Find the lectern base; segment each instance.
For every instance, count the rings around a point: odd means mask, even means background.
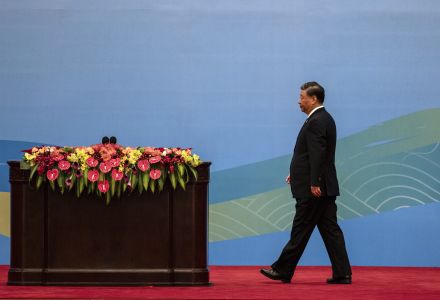
[[[11,200],[11,261],[8,279],[8,285],[113,285],[117,286],[150,285],[209,285],[209,271],[207,265],[207,223],[209,164],[205,163],[198,167],[198,181],[189,181],[185,191],[180,188],[173,190],[168,181],[161,193],[144,193],[140,195],[136,190],[113,199],[107,207],[104,198],[93,195],[83,195],[78,198],[71,192],[62,194],[58,191],[53,191],[46,185],[37,190],[28,184],[29,170],[21,170],[18,162],[10,162]]]
[[[8,277],[8,285],[21,286],[35,285],[66,286],[157,286],[208,286],[212,284],[209,281],[209,270],[178,270],[172,271],[164,269],[145,270],[134,269],[128,270],[113,269],[93,270],[82,269],[56,270],[34,270],[10,269]]]

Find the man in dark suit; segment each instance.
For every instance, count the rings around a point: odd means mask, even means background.
[[[332,265],[332,277],[326,280],[330,284],[351,284],[351,269],[345,246],[344,236],[337,222],[337,213],[336,198],[339,194],[339,189],[336,172],[335,163],[336,135],[336,126],[332,117],[325,109],[323,105],[325,94],[324,88],[315,82],[307,82],[301,86],[299,105],[301,109],[308,117],[298,135],[290,167],[290,174],[285,180],[290,184],[292,194],[296,201],[296,211],[293,223],[290,239],[285,246],[278,260],[273,263],[270,269],[260,269],[261,273],[272,280],[280,280],[284,283],[290,283],[299,260],[316,225],[322,237]]]

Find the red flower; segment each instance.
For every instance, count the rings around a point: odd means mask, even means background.
[[[99,172],[96,170],[91,170],[89,171],[87,176],[89,181],[94,182],[98,180],[99,178]]]
[[[71,165],[70,162],[63,160],[62,160],[58,162],[58,167],[62,170],[64,171],[65,170],[69,169]]]
[[[155,180],[161,177],[161,171],[157,169],[152,169],[150,172],[150,177],[154,180]]]
[[[63,155],[59,153],[56,153],[52,155],[52,159],[55,161],[60,161],[64,159],[64,155]]]
[[[106,180],[102,181],[99,181],[98,184],[98,189],[101,191],[99,192],[106,193],[109,189],[109,182]]]
[[[118,171],[120,170],[114,169],[113,168],[112,173],[111,175],[114,180],[118,181],[122,179],[124,175],[123,172]]]
[[[101,171],[101,172],[106,173],[110,172],[112,168],[110,164],[105,162],[102,162],[99,167]]]
[[[39,176],[40,176],[44,173],[45,169],[45,167],[43,163],[41,163],[38,167],[37,171]]]
[[[154,156],[156,157],[151,157],[149,160],[150,163],[153,164],[154,164],[161,161],[161,157],[159,156]]]
[[[170,173],[174,173],[174,167],[175,169],[174,165],[170,165],[169,167],[169,171]]]
[[[118,167],[120,163],[120,158],[114,158],[116,159],[112,159],[109,161],[109,165],[112,167]]]
[[[59,173],[58,169],[52,169],[46,172],[48,173],[46,175],[49,180],[52,181],[56,180],[59,175]]]
[[[21,150],[21,152],[23,152],[27,153],[32,154],[32,148],[24,150]]]
[[[93,157],[89,157],[86,161],[87,165],[90,167],[96,167],[98,164],[98,160],[97,160]]]
[[[138,168],[143,172],[144,172],[149,168],[150,164],[148,160],[139,160],[137,164]]]

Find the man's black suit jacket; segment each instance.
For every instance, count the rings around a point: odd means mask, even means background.
[[[291,187],[293,198],[312,197],[311,186],[320,186],[322,196],[339,196],[339,189],[335,165],[336,135],[336,126],[333,118],[323,107],[317,110],[308,118],[298,134],[290,167]]]

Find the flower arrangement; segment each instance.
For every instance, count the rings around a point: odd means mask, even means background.
[[[155,193],[156,189],[161,192],[167,179],[175,190],[179,184],[184,191],[191,175],[197,180],[196,167],[202,163],[199,156],[192,153],[191,148],[184,149],[180,148],[126,147],[116,144],[107,143],[94,145],[87,147],[67,147],[47,146],[35,147],[24,151],[22,162],[23,166],[30,169],[30,182],[35,182],[37,190],[46,181],[54,191],[58,187],[62,193],[74,189],[78,198],[85,190],[89,194],[105,195],[107,204],[115,195],[120,197],[123,192],[131,192],[137,189],[140,194],[149,191]]]

